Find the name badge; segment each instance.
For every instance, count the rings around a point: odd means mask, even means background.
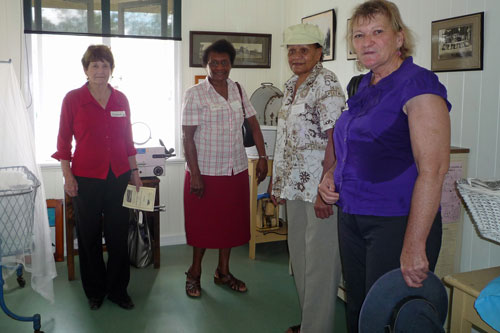
[[[291,110],[291,114],[300,114],[304,112],[305,108],[305,104],[303,103],[300,104],[292,105]]]
[[[209,106],[212,111],[217,111],[224,108],[224,105],[220,104],[212,104]]]
[[[110,113],[111,117],[126,117],[126,115],[125,111],[111,111]]]
[[[230,103],[231,108],[234,110],[241,110],[242,105],[241,101],[237,100],[238,101],[234,101]]]

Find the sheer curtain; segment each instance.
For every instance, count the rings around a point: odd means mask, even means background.
[[[2,264],[13,264],[22,263],[27,271],[31,272],[31,285],[33,289],[52,302],[54,301],[53,280],[57,275],[55,267],[50,235],[47,213],[45,193],[40,169],[36,162],[34,133],[24,100],[21,94],[19,82],[16,77],[12,63],[0,63],[0,120],[0,167],[17,166],[26,166],[38,179],[41,183],[36,195],[34,214],[33,237],[33,244],[30,255],[26,254],[1,259]]]

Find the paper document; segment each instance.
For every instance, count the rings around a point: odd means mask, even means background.
[[[500,181],[496,180],[483,180],[476,178],[469,178],[469,183],[474,187],[487,189],[493,191],[499,191],[500,189]]]
[[[156,190],[155,188],[147,187],[141,187],[138,193],[135,185],[128,185],[125,192],[123,200],[123,206],[129,208],[152,212],[154,210],[154,206]]]

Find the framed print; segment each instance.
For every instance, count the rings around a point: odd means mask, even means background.
[[[483,70],[483,36],[484,12],[435,21],[432,22],[432,36],[431,41],[432,45],[431,52],[431,71],[437,72],[479,70]]]
[[[357,56],[355,52],[351,46],[351,44],[348,40],[347,43],[347,60],[356,60],[357,58]],[[348,19],[347,22],[347,31],[349,31],[351,20],[352,19]]]
[[[200,82],[206,78],[206,75],[195,75],[194,82],[196,84],[200,83]]]
[[[324,56],[323,61],[329,61],[335,59],[335,45],[336,23],[336,15],[334,9],[330,10],[302,18],[302,23],[314,24],[318,26],[325,36],[323,56]]]
[[[225,39],[232,43],[236,51],[236,57],[232,68],[271,68],[271,44],[272,34],[242,33],[220,32],[198,31],[190,31],[190,57],[189,61],[190,67],[202,67],[202,55],[204,50],[214,42],[221,39]]]

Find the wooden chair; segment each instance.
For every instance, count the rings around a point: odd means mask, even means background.
[[[47,209],[54,209],[55,211],[54,218],[55,216],[55,247],[54,258],[56,262],[60,262],[64,261],[64,236],[63,213],[63,200],[59,199],[47,199],[46,201]]]

